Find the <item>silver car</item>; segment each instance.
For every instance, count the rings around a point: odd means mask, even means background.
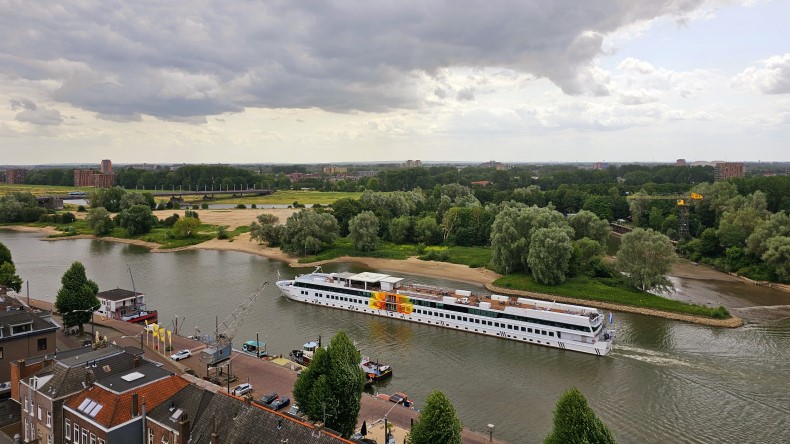
[[[232,391],[233,396],[234,395],[239,396],[249,393],[253,391],[253,386],[249,383],[242,383],[234,388]]]

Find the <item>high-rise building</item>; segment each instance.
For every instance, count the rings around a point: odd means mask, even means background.
[[[101,161],[101,165],[100,169],[101,173],[112,173],[112,164],[111,160],[107,159],[105,159]]]
[[[100,171],[89,169],[74,169],[74,186],[79,187],[111,188],[114,184],[115,180],[115,175],[112,171],[112,165],[110,160],[106,159],[101,161]]]
[[[726,180],[731,178],[742,177],[744,176],[744,166],[742,162],[720,162],[715,164],[714,171],[714,180],[717,181]]]
[[[421,160],[407,160],[402,166],[405,168],[413,168],[422,167],[422,165]]]
[[[13,168],[15,169],[7,169],[5,172],[5,182],[9,184],[23,184],[25,179],[27,170],[23,169]]]
[[[676,166],[686,166],[687,164],[686,160],[681,158],[676,160]]]
[[[94,176],[96,172],[95,170],[85,169],[74,169],[74,187],[91,187],[95,185]]]

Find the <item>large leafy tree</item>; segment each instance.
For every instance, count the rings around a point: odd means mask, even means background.
[[[178,220],[174,223],[172,229],[173,235],[177,238],[183,239],[193,237],[196,233],[201,224],[199,219],[191,217],[186,217]]]
[[[257,220],[251,223],[250,228],[251,238],[261,244],[265,243],[271,247],[279,246],[282,241],[284,226],[279,224],[279,218],[271,214],[264,214],[257,215]]]
[[[439,243],[441,239],[441,231],[434,217],[426,216],[416,222],[414,230],[414,237],[415,241],[429,245],[433,245]]]
[[[151,193],[139,193],[132,192],[122,195],[120,201],[120,206],[121,210],[130,208],[135,205],[147,205],[153,209],[156,205],[155,201]]]
[[[6,287],[12,289],[16,292],[21,291],[22,279],[17,275],[15,265],[12,260],[12,256],[10,251],[4,244],[0,243],[0,286]]]
[[[290,253],[304,255],[317,253],[323,249],[325,245],[332,243],[337,236],[339,228],[337,221],[331,214],[325,213],[320,214],[310,210],[303,209],[299,212],[292,215],[287,219],[283,235],[283,250]]]
[[[104,207],[110,212],[115,213],[121,211],[121,201],[126,192],[125,190],[119,187],[113,187],[111,188],[100,188],[90,193],[88,199],[92,207]]]
[[[340,331],[334,337],[326,349],[318,348],[310,364],[297,379],[293,389],[294,398],[303,412],[312,420],[325,422],[326,426],[341,433],[345,437],[349,437],[354,431],[361,404],[361,394],[364,387],[365,376],[359,365],[361,357],[353,343],[344,331]]]
[[[631,285],[644,291],[652,289],[665,290],[671,289],[672,285],[665,275],[670,271],[672,263],[677,259],[674,248],[668,237],[651,229],[646,230],[638,228],[623,235],[620,248],[616,256],[616,268],[625,273],[625,278]]]
[[[113,222],[108,211],[103,207],[96,207],[90,209],[86,218],[86,220],[93,234],[98,236],[105,235],[111,232],[114,226]]]
[[[433,391],[427,398],[424,408],[421,411],[418,421],[414,423],[412,429],[407,438],[407,443],[412,444],[459,444],[462,442],[461,437],[462,425],[450,400],[441,391]]]
[[[605,245],[611,231],[608,221],[600,219],[592,211],[582,210],[568,218],[568,222],[574,231],[574,239],[577,240],[586,237],[590,239],[598,241],[601,245]]]
[[[565,281],[573,251],[573,245],[567,230],[558,227],[537,229],[533,234],[527,260],[529,266],[535,279],[539,283],[549,285],[556,285]]]
[[[379,238],[378,234],[379,224],[379,220],[372,211],[363,211],[349,221],[349,236],[356,248],[362,251],[374,251],[378,246]]]
[[[342,237],[348,235],[349,229],[348,225],[351,219],[362,211],[362,204],[360,200],[349,198],[343,198],[331,203],[332,213],[338,222],[339,226],[339,232]]]
[[[407,242],[410,238],[412,227],[412,220],[407,216],[400,216],[402,217],[393,218],[388,225],[388,234],[391,241],[397,244],[401,244]]]
[[[146,205],[135,205],[123,211],[118,215],[118,224],[123,228],[125,228],[130,236],[134,236],[147,233],[149,232],[156,222],[156,218],[154,217],[150,207]]]
[[[61,281],[62,285],[56,296],[55,307],[63,316],[64,327],[79,326],[80,334],[84,333],[83,324],[91,320],[91,312],[99,308],[99,302],[96,296],[98,292],[98,285],[93,281],[87,278],[84,265],[76,260],[62,277]]]
[[[558,401],[553,416],[553,429],[551,433],[545,440],[544,444],[568,444],[573,443],[596,444],[614,444],[615,440],[610,430],[597,416],[588,404],[584,396],[578,389],[574,387],[563,394]]]
[[[762,257],[765,262],[775,268],[775,272],[778,278],[784,282],[790,282],[790,237],[786,236],[777,236],[770,239],[766,242],[766,250]]]

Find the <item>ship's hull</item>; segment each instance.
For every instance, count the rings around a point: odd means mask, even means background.
[[[430,316],[413,313],[407,314],[371,308],[365,304],[355,304],[349,302],[316,297],[314,291],[305,291],[300,287],[293,286],[291,281],[280,281],[276,284],[286,298],[305,303],[395,319],[490,336],[532,344],[574,351],[601,356],[608,354],[612,348],[612,341],[603,341],[583,342],[561,339],[557,337],[550,327],[540,326],[530,326],[535,333],[524,332],[513,329],[484,327],[475,323],[456,320],[440,319]],[[325,294],[330,292],[329,288],[320,292]],[[552,336],[547,336],[551,330]]]

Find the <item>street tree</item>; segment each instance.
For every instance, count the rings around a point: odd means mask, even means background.
[[[634,287],[644,291],[655,289],[662,291],[666,291],[672,288],[672,283],[664,276],[670,271],[672,263],[677,259],[674,248],[668,237],[651,229],[642,229],[638,228],[622,236],[621,245],[616,256],[616,268],[625,274],[625,280]]]
[[[2,243],[0,243],[0,286],[6,287],[12,289],[16,292],[21,291],[22,279],[17,274],[10,250]]]
[[[326,349],[318,347],[310,364],[298,377],[293,389],[294,399],[304,413],[313,421],[323,421],[327,427],[337,431],[344,437],[349,437],[354,431],[361,404],[361,395],[364,387],[365,375],[359,365],[361,357],[354,344],[344,331],[340,331],[334,337]]]
[[[108,211],[103,207],[96,207],[90,209],[86,217],[86,221],[93,234],[99,236],[105,235],[111,232],[114,226],[113,222]]]
[[[609,429],[597,416],[588,404],[584,396],[578,389],[574,387],[563,394],[557,402],[553,415],[553,429],[550,435],[544,440],[544,444],[561,444],[574,443],[597,444],[615,444],[614,436]]]
[[[421,411],[418,419],[414,424],[407,438],[407,444],[459,444],[462,442],[461,438],[462,424],[457,416],[456,410],[448,398],[441,391],[433,391],[428,395],[425,405]]]
[[[538,228],[532,235],[527,261],[533,276],[538,283],[548,285],[556,285],[565,281],[573,251],[573,245],[567,230],[557,227],[550,228]]]
[[[99,302],[96,296],[98,292],[98,285],[93,281],[87,278],[84,265],[82,263],[75,261],[62,277],[61,281],[62,285],[56,296],[55,307],[63,316],[64,327],[79,326],[80,334],[84,332],[83,324],[90,321],[92,312],[99,308]]]
[[[339,226],[336,219],[330,213],[317,213],[311,210],[304,209],[295,213],[287,219],[283,233],[283,243],[282,250],[293,254],[302,255],[315,254],[323,249],[325,245],[330,245],[338,235]]]
[[[173,234],[176,238],[183,239],[193,237],[196,233],[201,224],[199,219],[194,218],[190,217],[185,217],[178,220],[174,222],[172,229]]]
[[[91,207],[105,207],[109,212],[116,213],[121,211],[121,201],[126,192],[126,191],[118,186],[110,188],[100,188],[90,193],[88,197]]]
[[[379,220],[372,211],[363,211],[349,221],[349,236],[357,249],[361,251],[374,251],[378,246],[379,238],[378,234],[379,224]]]
[[[279,218],[271,214],[264,213],[257,216],[257,220],[252,222],[250,226],[250,232],[251,238],[261,244],[266,243],[268,246],[273,247],[279,246],[282,242],[282,238],[284,229],[284,225],[279,225]]]
[[[608,221],[601,219],[592,212],[586,210],[582,210],[568,218],[568,224],[574,229],[574,239],[578,240],[585,237],[597,241],[602,245],[606,245],[607,240],[611,231]]]
[[[149,206],[145,205],[135,205],[127,209],[120,212],[118,219],[118,225],[126,229],[129,235],[132,236],[148,233],[157,221]]]

